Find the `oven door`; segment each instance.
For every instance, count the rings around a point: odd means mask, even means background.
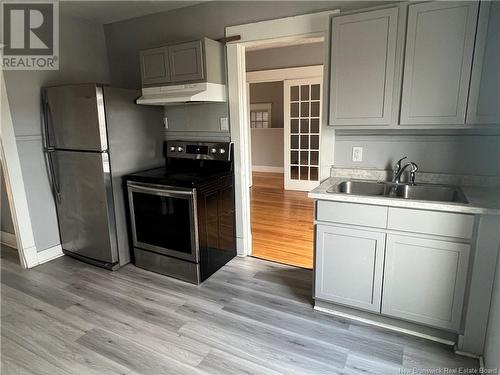
[[[199,254],[195,189],[182,189],[128,181],[127,183],[134,248],[135,247],[193,262],[199,262]]]

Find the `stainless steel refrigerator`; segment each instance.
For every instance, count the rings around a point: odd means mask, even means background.
[[[44,109],[44,131],[45,153],[56,204],[62,248],[65,253],[92,264],[111,269],[115,269],[130,262],[129,238],[127,233],[126,204],[122,176],[129,173],[163,165],[162,151],[164,135],[162,108],[136,105],[134,100],[140,96],[140,91],[115,88],[93,84],[79,84],[43,88],[42,101]]]

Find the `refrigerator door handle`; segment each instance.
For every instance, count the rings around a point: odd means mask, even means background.
[[[54,194],[58,204],[61,204],[60,187],[59,182],[56,175],[55,170],[54,164],[52,159],[52,155],[55,151],[55,149],[50,147],[46,148],[45,152],[47,157],[48,170]]]
[[[42,131],[44,146],[46,150],[53,148],[53,147],[50,143],[49,131],[49,127],[52,119],[52,115],[50,105],[48,101],[47,95],[48,94],[44,91],[42,95],[42,102],[43,110],[42,123],[43,121]]]

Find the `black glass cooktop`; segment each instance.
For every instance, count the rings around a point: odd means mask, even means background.
[[[164,167],[160,168],[151,169],[130,174],[125,177],[127,180],[139,182],[179,187],[184,187],[189,188],[198,186],[224,174],[224,172],[218,171],[195,171],[186,172],[172,171]]]

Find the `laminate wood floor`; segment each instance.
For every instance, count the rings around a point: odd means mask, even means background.
[[[250,374],[399,374],[400,368],[477,367],[476,360],[456,356],[448,347],[342,320],[313,310],[311,304],[312,271],[273,263],[253,258],[236,258],[199,287],[140,269],[130,265],[113,272],[90,266],[66,256],[29,270],[22,270],[18,264],[17,252],[2,246],[1,262],[1,374],[10,374]]]
[[[252,236],[252,256],[281,263],[311,269],[313,264],[313,214],[314,202],[307,197],[307,192],[297,191],[288,191],[284,190],[283,174],[274,173],[253,172],[253,185],[251,189],[251,214]]]

